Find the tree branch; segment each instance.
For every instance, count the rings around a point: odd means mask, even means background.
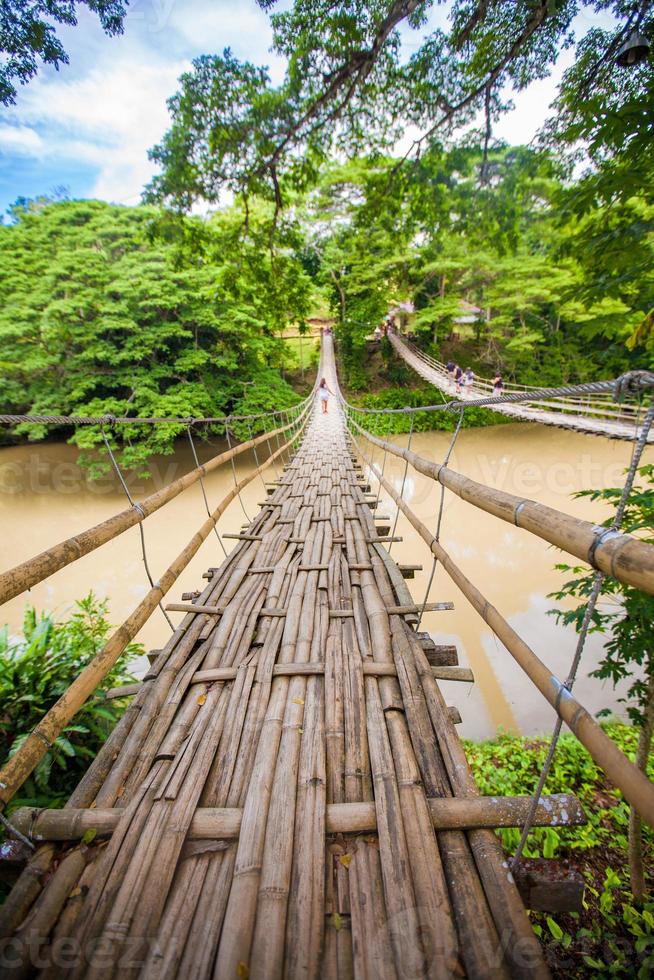
[[[480,171],[480,184],[484,185],[488,183],[488,155],[490,139],[492,134],[491,109],[491,103],[492,85],[487,85],[485,93],[485,122],[486,120],[483,149],[482,161]]]
[[[453,50],[460,51],[463,46],[469,41],[474,31],[479,24],[485,20],[489,7],[494,4],[494,0],[480,0],[480,1],[468,20],[461,30],[455,37],[453,41]]]
[[[520,51],[523,46],[540,28],[548,16],[548,0],[542,0],[539,5],[521,33],[498,64],[490,71],[486,79],[477,86],[455,105],[450,108],[435,124],[420,137],[414,141],[401,159],[395,166],[391,172],[392,176],[421,144],[479,97],[484,90],[490,88],[501,74]]]
[[[275,165],[287,147],[300,139],[304,127],[320,113],[322,109],[334,99],[342,88],[355,76],[355,84],[349,86],[346,99],[341,105],[339,112],[348,104],[358,84],[368,75],[388,38],[397,25],[407,18],[417,9],[422,0],[395,0],[387,16],[380,24],[371,46],[367,49],[356,51],[333,75],[330,84],[316,100],[307,108],[302,117],[287,130],[286,134],[269,157],[255,173],[259,174]],[[316,122],[311,131],[313,133],[324,127],[333,116],[332,112],[323,119]]]

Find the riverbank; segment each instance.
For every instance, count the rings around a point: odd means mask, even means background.
[[[627,838],[629,809],[620,792],[613,787],[574,736],[568,732],[561,737],[544,793],[574,792],[585,810],[588,821],[584,826],[560,828],[534,828],[524,857],[557,858],[582,875],[586,885],[583,911],[576,913],[558,914],[530,913],[531,921],[544,946],[555,978],[600,977],[650,977],[654,970],[654,830],[644,827],[644,860],[648,897],[643,907],[635,905],[629,888]],[[549,738],[521,738],[504,734],[495,739],[479,743],[466,742],[466,753],[482,795],[523,795],[532,793],[549,745]],[[604,726],[610,736],[633,761],[635,754],[638,729],[614,722]],[[499,831],[507,855],[514,853],[520,833],[516,828]],[[654,779],[654,756],[650,757],[648,776]]]

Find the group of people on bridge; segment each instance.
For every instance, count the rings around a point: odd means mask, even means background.
[[[457,394],[463,397],[467,397],[473,393],[474,373],[471,367],[468,366],[464,371],[455,361],[451,359],[446,363],[446,368],[450,385]],[[493,394],[497,396],[502,394],[504,387],[504,382],[501,375],[498,371],[493,379]]]

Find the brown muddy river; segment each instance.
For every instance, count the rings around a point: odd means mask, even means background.
[[[447,493],[441,540],[454,559],[558,677],[565,678],[577,636],[546,614],[554,603],[546,596],[565,580],[553,566],[565,556],[539,538],[499,520]],[[452,468],[486,484],[537,500],[595,522],[609,514],[604,504],[570,498],[577,489],[620,485],[631,451],[630,444],[534,424],[514,424],[461,432],[450,463]],[[76,464],[77,450],[61,443],[0,449],[0,517],[2,521],[2,571],[125,508],[124,494],[111,477],[91,484]],[[455,610],[426,614],[422,624],[438,642],[457,643],[461,665],[469,665],[475,673],[475,685],[442,682],[448,703],[458,705],[463,719],[461,735],[477,739],[493,735],[499,727],[529,733],[548,731],[555,714],[440,567],[430,593],[430,600],[453,600]],[[111,622],[119,625],[150,587],[141,560],[139,531],[136,527],[33,588],[29,594],[5,603],[0,621],[18,632],[26,602],[62,614],[92,587],[97,595],[109,598]],[[196,484],[149,518],[144,524],[151,570],[156,579],[206,518],[200,486]],[[601,653],[601,638],[590,636],[575,689],[576,696],[592,713],[607,706],[620,714],[620,690],[587,676]],[[397,531],[405,540],[391,547],[396,560],[425,566],[408,584],[416,601],[423,600],[431,564],[430,552],[400,514]],[[180,443],[175,456],[154,460],[152,480],[131,480],[130,489],[136,500],[185,473],[193,465],[188,447]],[[405,498],[424,523],[435,528],[440,487],[410,469],[405,490]],[[212,534],[169,593],[169,601],[205,584],[201,576],[208,566],[221,564],[222,551]],[[446,433],[418,433],[411,447],[427,459],[441,460],[450,440]],[[170,629],[158,610],[137,637],[149,650],[164,643]],[[234,484],[230,465],[205,480],[210,505],[214,506]],[[218,524],[221,532],[238,532],[246,517],[236,499]],[[242,494],[245,510],[252,517],[265,493],[259,477]],[[385,469],[399,490],[402,481],[403,461],[389,457]],[[198,446],[201,461],[224,449],[221,440]],[[252,469],[252,456],[236,465],[239,479]],[[395,506],[387,499],[377,512],[395,517]],[[651,448],[644,461],[654,461]],[[263,479],[275,479],[269,469]],[[406,445],[406,435],[396,442]]]

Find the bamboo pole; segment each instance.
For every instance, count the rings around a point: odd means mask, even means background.
[[[158,941],[142,974],[143,980],[173,980],[178,976],[208,976],[211,972],[225,913],[237,847],[233,845],[226,850],[216,850],[187,857],[177,872],[174,885],[159,927]],[[248,688],[243,687],[236,700],[229,704],[228,711],[233,720],[224,733],[200,800],[200,807],[242,806],[244,789],[251,774],[261,722],[266,708],[269,689],[269,671],[279,646],[283,624],[281,620],[265,621],[265,638],[258,658],[255,681],[252,685],[245,718],[243,700]],[[284,598],[289,578],[293,574],[288,551],[280,559],[280,550],[285,544],[278,538],[270,535],[257,552],[257,559],[277,560],[276,571],[268,586],[268,595]],[[215,634],[216,648],[211,654],[242,663],[248,652],[249,634],[240,640],[236,651],[222,648],[222,640],[218,636],[223,624]],[[248,619],[247,611],[240,605],[240,620]],[[245,580],[242,585],[250,596],[248,603],[253,598]],[[211,848],[218,843],[212,834]],[[240,726],[244,721],[245,727],[239,736]],[[262,598],[257,591],[257,604]]]
[[[439,859],[432,862],[448,885],[445,902],[441,891],[440,903],[447,918],[455,921],[459,949],[465,968],[471,976],[491,976],[496,980],[507,977],[503,963],[497,963],[497,934],[466,839],[461,832],[444,832],[438,834]],[[419,767],[424,796],[450,797],[451,790],[444,763],[434,739],[430,721],[417,689],[407,692],[402,684],[385,682],[386,714],[396,730],[400,728],[399,720],[405,714],[416,762]],[[406,651],[399,642],[404,636],[400,620],[392,616],[387,626],[390,636],[390,652],[397,666],[399,679],[406,660]],[[383,602],[388,604],[394,587],[382,559],[377,555],[373,557],[374,574],[371,580],[382,594]],[[448,947],[433,931],[438,918],[432,911],[428,916],[426,933],[431,936],[428,946],[445,954]],[[431,906],[440,901],[437,892],[427,904]],[[375,656],[382,644],[375,643]],[[452,951],[446,960],[451,961]],[[417,851],[422,857],[422,847]]]
[[[312,676],[324,673],[324,665],[315,663],[308,664],[276,664],[273,669],[273,676],[290,676],[297,675]],[[470,668],[454,666],[432,666],[431,670],[436,679],[474,683],[474,674]],[[192,683],[205,683],[215,681],[228,681],[236,678],[238,668],[228,667],[197,671],[192,678]],[[366,663],[362,665],[363,674],[370,676],[397,676],[397,668],[392,664]],[[103,694],[105,700],[117,699],[136,695],[142,688],[142,684],[134,684],[110,689]]]
[[[0,771],[0,803],[6,804],[25,781],[61,732],[115,664],[128,643],[133,639],[213,529],[217,520],[229,504],[248,483],[270,466],[287,447],[287,442],[249,475],[243,479],[227,494],[194,536],[120,628],[114,633],[105,646],[82,671]]]
[[[111,540],[142,521],[210,472],[239,455],[257,446],[271,437],[285,432],[305,417],[309,408],[308,404],[296,421],[248,441],[218,455],[135,505],[57,544],[0,575],[0,605],[47,578],[54,573]]]
[[[546,505],[499,490],[487,487],[444,466],[424,459],[414,452],[373,436],[352,419],[352,424],[369,441],[394,455],[407,461],[420,473],[439,482],[467,502],[507,522],[530,532],[622,582],[654,595],[654,546],[646,543],[631,535],[618,532],[608,534],[606,529],[566,514]]]
[[[654,827],[654,784],[627,757],[604,732],[588,712],[551,672],[527,644],[455,564],[430,531],[415,515],[391,485],[378,472],[373,463],[371,467],[378,476],[381,483],[461,591],[552,706],[586,748],[594,760],[621,791],[629,802],[650,825]]]

